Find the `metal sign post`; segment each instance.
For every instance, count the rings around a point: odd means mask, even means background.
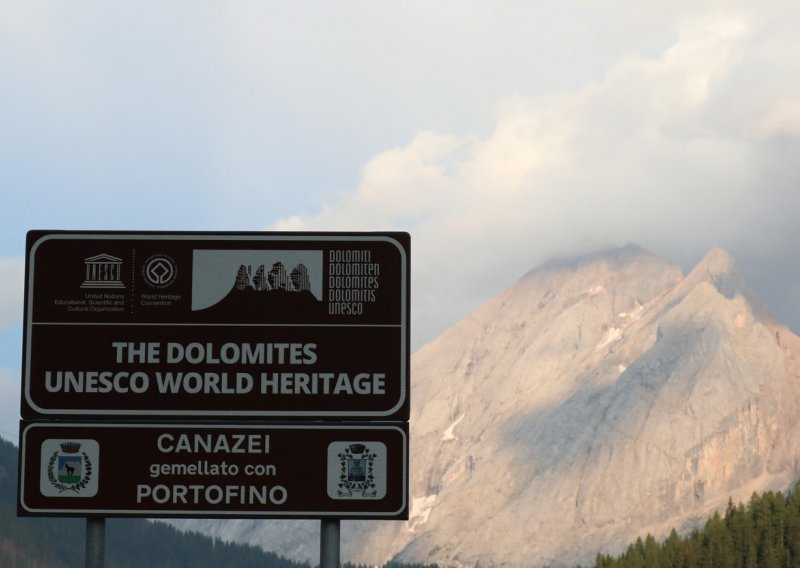
[[[320,568],[340,568],[340,519],[321,519],[320,546]]]
[[[86,523],[85,546],[85,568],[104,568],[105,539],[105,518],[101,517],[86,517]]]

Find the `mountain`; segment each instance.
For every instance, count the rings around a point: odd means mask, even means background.
[[[412,356],[411,471],[411,519],[406,523],[343,523],[343,558],[368,564],[390,559],[454,566],[564,566],[590,562],[598,552],[616,553],[641,534],[665,537],[672,527],[685,532],[730,500],[746,500],[754,491],[786,490],[800,470],[800,431],[794,427],[800,408],[800,339],[771,315],[762,301],[748,288],[731,255],[713,248],[689,274],[633,245],[575,259],[549,263],[531,272]],[[259,544],[298,560],[313,557],[316,524],[201,521],[190,525],[218,535]]]

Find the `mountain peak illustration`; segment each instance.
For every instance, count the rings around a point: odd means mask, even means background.
[[[342,560],[377,564],[389,560],[457,566],[571,566],[592,561],[597,552],[617,553],[639,536],[666,537],[671,528],[687,532],[714,510],[723,511],[729,500],[746,501],[754,491],[788,489],[800,472],[800,431],[795,427],[800,410],[800,338],[770,316],[765,304],[750,290],[730,253],[714,248],[688,273],[635,245],[581,257],[549,262],[529,273],[412,355],[410,520],[405,523],[348,522],[343,525]],[[301,522],[203,521],[188,525],[225,538],[256,543],[298,559],[314,561],[317,550],[313,526]]]
[[[285,319],[317,317],[324,314],[324,305],[314,297],[310,289],[308,270],[304,264],[298,264],[288,271],[282,262],[276,262],[270,266],[242,264],[231,277],[230,291],[213,305],[202,310],[202,314],[232,321],[262,321],[266,314]]]

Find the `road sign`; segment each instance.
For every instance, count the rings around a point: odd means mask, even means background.
[[[409,411],[409,235],[405,233],[228,233],[62,232],[30,231],[27,242],[22,414],[24,418],[206,418],[407,420]]]
[[[408,518],[408,424],[321,423],[241,424],[193,424],[21,422],[20,451],[19,514],[26,516],[104,516],[262,518],[348,518],[404,520]]]

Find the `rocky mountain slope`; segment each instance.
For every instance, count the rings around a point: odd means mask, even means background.
[[[715,248],[688,274],[635,246],[540,267],[414,354],[412,361],[411,519],[406,523],[343,523],[343,559],[377,564],[395,556],[400,561],[473,566],[511,566],[570,565],[593,558],[597,551],[614,552],[641,534],[665,535],[671,527],[686,528],[730,499],[746,500],[753,491],[788,488],[800,469],[800,429],[794,428],[800,413],[800,339],[771,317],[763,303],[748,289],[731,256]],[[316,560],[316,523],[202,521],[191,525],[222,537],[259,543],[286,556]]]

